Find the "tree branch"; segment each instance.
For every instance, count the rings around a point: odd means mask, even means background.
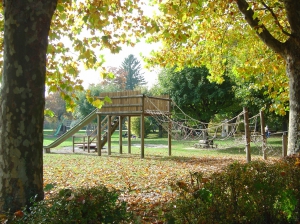
[[[272,36],[265,26],[262,24],[260,24],[260,20],[257,18],[253,19],[254,13],[254,12],[249,5],[246,0],[236,0],[236,2],[240,11],[245,17],[245,19],[250,26],[255,30],[258,36],[265,44],[276,52],[283,56],[285,59],[284,44],[285,43],[282,43]]]
[[[276,15],[272,9],[272,8],[267,5],[264,1],[261,1],[261,2],[266,9],[270,12],[272,16],[275,20],[275,22],[285,35],[290,36],[291,36],[291,34],[284,30],[283,26],[281,25]]]
[[[287,18],[291,27],[291,31],[293,36],[299,38],[300,36],[300,18],[299,14],[300,10],[300,1],[298,0],[283,0],[284,3],[287,16]]]

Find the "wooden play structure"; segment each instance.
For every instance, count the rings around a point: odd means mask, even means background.
[[[111,150],[111,140],[110,136],[117,128],[118,125],[120,130],[122,130],[122,122],[127,116],[128,122],[127,138],[128,140],[128,153],[131,153],[131,127],[130,125],[131,117],[136,116],[140,116],[141,128],[140,134],[141,148],[141,158],[144,158],[144,139],[145,135],[144,130],[144,118],[151,115],[154,111],[157,113],[161,113],[165,114],[170,115],[171,105],[171,101],[167,95],[158,97],[151,97],[144,95],[139,91],[128,91],[124,92],[102,93],[99,98],[100,100],[104,100],[104,97],[108,96],[112,102],[110,103],[106,103],[97,113],[99,123],[98,126],[98,139],[103,139],[101,136],[102,130],[102,126],[100,121],[104,114],[108,118],[108,122],[104,122],[112,125],[107,125],[107,136],[103,136],[107,138],[107,143],[108,153],[110,156]],[[119,132],[119,153],[122,153],[122,138],[123,140],[122,132]],[[102,148],[106,141],[98,141],[98,148]],[[171,155],[171,136],[169,133],[169,151],[169,155]],[[98,155],[101,155],[101,150],[98,150]]]
[[[144,153],[145,149],[144,140],[145,136],[144,119],[147,116],[151,116],[154,114],[162,114],[166,116],[171,116],[171,100],[168,95],[166,95],[155,97],[146,96],[139,91],[125,91],[121,92],[102,93],[98,98],[102,101],[106,97],[110,97],[111,103],[105,102],[101,109],[97,109],[90,114],[74,127],[61,136],[51,144],[44,147],[46,152],[50,152],[50,148],[54,148],[73,135],[73,153],[74,151],[74,145],[78,145],[80,144],[87,148],[89,153],[91,144],[96,144],[97,152],[100,157],[101,155],[101,150],[107,143],[107,151],[109,156],[111,153],[111,137],[115,130],[119,127],[119,150],[119,154],[123,153],[122,142],[123,137],[122,132],[122,125],[125,118],[127,118],[128,124],[127,131],[128,149],[128,153],[131,153],[131,128],[130,123],[132,117],[140,117],[141,129],[140,134],[141,154],[141,158],[144,158]],[[97,130],[89,135],[82,138],[79,142],[75,140],[75,134],[82,128],[92,122],[97,117]],[[168,133],[168,154],[171,155],[171,133]]]

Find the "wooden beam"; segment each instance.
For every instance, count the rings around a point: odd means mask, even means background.
[[[113,104],[111,105],[103,105],[101,108],[101,109],[108,108],[123,107],[142,107],[142,105],[140,104]]]
[[[97,152],[98,156],[101,156],[101,149],[102,151],[101,142],[101,131],[102,133],[101,126],[101,114],[97,114]]]
[[[249,124],[249,117],[248,110],[245,106],[244,109],[244,120],[245,132],[245,136],[246,152],[246,160],[248,163],[251,162],[251,155],[250,140],[251,136]]]
[[[128,153],[131,154],[131,116],[128,116],[128,128],[127,126],[128,130],[127,131],[129,132],[127,133],[128,135]]]
[[[261,134],[263,141],[262,149],[263,153],[263,159],[266,160],[267,158],[267,151],[266,153],[267,147],[267,138],[265,132],[265,125],[264,114],[262,110],[260,112],[261,130]]]
[[[110,115],[108,118],[108,127],[106,135],[107,133],[107,139],[108,155],[111,155],[111,122],[112,120]]]
[[[172,122],[170,120],[172,119],[169,119],[168,136],[168,155],[171,156],[172,152],[171,154],[172,140]],[[171,101],[169,101],[169,106],[168,104],[169,108],[168,108],[169,110],[169,114],[171,114]],[[169,115],[169,118],[170,118],[171,115]]]
[[[122,154],[122,137],[123,139],[122,130],[122,118],[123,117],[119,116],[119,153]]]
[[[144,114],[143,112],[140,117],[140,133],[141,137],[140,135],[141,141],[141,158],[144,158],[144,145],[145,129]],[[144,96],[142,99],[143,109],[142,111],[144,111]]]

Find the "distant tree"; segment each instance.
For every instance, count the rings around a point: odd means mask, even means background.
[[[94,110],[97,108],[91,104],[87,98],[87,96],[86,92],[79,91],[81,92],[76,93],[77,98],[76,103],[77,105],[73,113],[74,117],[81,119],[88,115],[89,114]],[[118,86],[114,85],[115,84],[105,85],[106,86],[99,84],[97,85],[90,85],[87,91],[89,91],[89,94],[87,94],[91,97],[95,97],[100,96],[100,93],[107,92],[114,92],[119,90]]]
[[[176,68],[168,69],[163,70],[159,75],[158,81],[161,86],[162,93],[169,94],[172,100],[186,113],[190,116],[198,120],[205,122],[209,122],[214,115],[225,111],[229,108],[237,110],[242,110],[238,107],[232,108],[231,106],[235,104],[234,99],[233,84],[228,77],[224,77],[225,81],[221,84],[213,83],[208,80],[209,72],[206,67],[196,67],[194,68],[185,68],[180,71],[176,71]]]
[[[139,137],[141,136],[141,132],[140,134],[141,128],[140,117],[133,117],[131,120],[131,130],[133,134]],[[144,119],[144,123],[145,131],[144,129],[145,136],[146,138],[149,133],[150,133],[152,129],[152,125],[151,120],[149,117],[145,117]]]
[[[236,85],[234,89],[236,99],[242,107],[247,107],[250,114],[254,115],[258,113],[262,109],[264,110],[265,122],[270,127],[274,130],[278,130],[287,131],[288,113],[283,116],[274,112],[278,112],[277,107],[282,107],[288,108],[288,102],[281,99],[286,97],[287,92],[277,93],[277,99],[268,91],[270,87],[266,86],[259,88],[256,86],[254,80],[250,80],[246,82],[241,82],[238,80],[236,80]]]
[[[151,96],[157,96],[162,94],[165,93],[165,92],[162,87],[160,83],[156,83],[149,89],[148,94]],[[161,72],[163,72],[162,70]]]
[[[48,128],[47,129],[51,128],[53,129],[57,127],[57,123],[59,122],[59,123],[63,122],[64,119],[72,119],[72,113],[67,111],[66,101],[62,99],[60,93],[56,92],[57,93],[52,93],[46,96],[45,101],[45,111],[46,109],[44,124],[44,128]]]
[[[101,84],[106,85],[116,85],[121,90],[125,90],[126,86],[127,74],[125,70],[123,68],[119,67],[108,67],[106,68],[107,72],[112,73],[114,76],[114,78],[107,78],[102,81]]]
[[[146,83],[142,71],[142,67],[140,61],[131,54],[126,58],[124,60],[120,68],[124,70],[126,73],[126,84],[125,89],[128,90],[133,90],[138,86],[145,85]]]
[[[217,1],[186,1],[183,5],[183,1],[163,0],[165,1],[155,1],[157,8],[156,15],[151,17],[157,22],[152,21],[147,24],[153,24],[153,28],[148,30],[153,33],[149,37],[149,41],[159,41],[163,43],[162,47],[158,48],[159,52],[152,52],[153,57],[148,60],[153,64],[159,64],[165,67],[180,66],[192,66],[196,67],[204,64],[209,68],[212,80],[219,82],[223,81],[222,77],[225,71],[232,70],[237,78],[246,79],[253,75],[256,79],[258,74],[264,74],[257,79],[256,86],[263,86],[267,85],[275,98],[277,113],[283,115],[289,110],[288,156],[300,152],[300,84],[300,7],[300,0],[286,0],[280,1],[276,0],[260,1],[241,0]],[[236,58],[240,59],[230,68],[227,67],[229,58]],[[278,92],[284,105],[279,104]],[[285,107],[287,101],[289,101],[289,106]],[[285,94],[281,94],[284,90]]]
[[[72,113],[68,112],[67,113],[66,105],[66,101],[61,98],[60,93],[56,92],[54,93],[52,93],[47,96],[46,97],[45,105],[45,109],[48,109],[54,112],[54,115],[57,119],[59,121],[63,120],[64,115],[65,116],[70,117]]]

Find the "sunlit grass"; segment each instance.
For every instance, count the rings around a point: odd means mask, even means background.
[[[168,138],[159,138],[154,134],[145,139],[145,157],[141,160],[141,154],[140,139],[132,139],[131,144],[131,154],[128,153],[128,143],[126,138],[122,138],[122,154],[119,153],[119,134],[117,130],[112,137],[112,152],[110,156],[107,155],[107,145],[102,151],[102,156],[97,156],[97,152],[93,150],[89,153],[83,153],[83,149],[76,149],[74,153],[60,153],[59,149],[65,147],[72,147],[72,138],[70,138],[55,149],[51,149],[51,154],[44,154],[44,185],[53,184],[55,188],[46,193],[46,199],[63,188],[75,188],[90,187],[100,185],[104,185],[109,188],[113,188],[118,190],[122,199],[128,202],[129,209],[142,216],[150,216],[154,212],[155,208],[160,208],[168,201],[172,200],[175,196],[169,184],[178,180],[190,182],[190,173],[201,172],[208,178],[211,173],[222,171],[225,166],[237,161],[242,162],[246,162],[245,143],[239,144],[235,143],[233,139],[221,142],[215,141],[219,148],[195,148],[193,145],[199,141],[180,141],[172,140],[172,156],[168,156]],[[253,144],[251,151],[253,160],[262,160],[261,149]],[[268,139],[268,143],[279,150],[281,147],[281,137],[273,137]],[[45,142],[50,143],[56,139],[49,135],[45,135]]]

